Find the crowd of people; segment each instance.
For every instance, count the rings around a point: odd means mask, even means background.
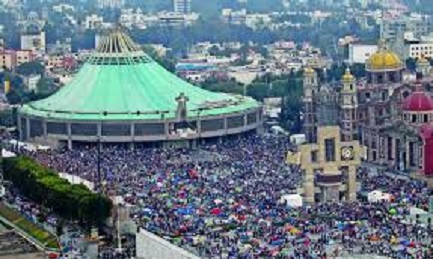
[[[204,258],[246,258],[267,257],[292,258],[323,258],[354,254],[373,254],[396,258],[428,258],[433,234],[430,220],[428,224],[409,220],[410,207],[426,209],[430,192],[425,183],[413,180],[409,181],[384,174],[372,174],[367,170],[359,170],[358,177],[364,193],[379,189],[392,195],[393,201],[373,203],[367,201],[322,203],[291,208],[280,198],[285,195],[295,193],[301,185],[302,174],[298,168],[285,164],[285,153],[292,147],[287,138],[268,135],[262,136],[252,135],[218,143],[202,145],[199,149],[180,148],[174,149],[131,149],[105,146],[100,154],[100,166],[104,190],[111,195],[120,195],[133,206],[131,217],[143,228],[160,236]],[[78,176],[93,182],[98,182],[98,153],[95,147],[61,152],[54,151],[26,153],[42,163],[59,171]]]

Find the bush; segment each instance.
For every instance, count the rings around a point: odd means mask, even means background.
[[[98,194],[93,193],[83,185],[70,184],[68,181],[59,177],[58,173],[39,164],[31,158],[23,157],[5,159],[3,165],[5,179],[10,181],[20,190],[22,194],[35,202],[53,210],[55,213],[66,219],[75,220],[85,223],[89,226],[102,223],[110,214],[112,205],[109,199]]]
[[[40,242],[48,248],[57,249],[59,248],[58,242],[56,237],[48,232],[42,229],[36,225],[29,221],[17,212],[8,207],[1,203],[0,204],[0,215],[15,225],[20,229],[28,234]]]

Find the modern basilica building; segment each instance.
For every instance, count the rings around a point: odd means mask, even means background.
[[[256,130],[262,126],[262,104],[249,97],[211,92],[192,85],[169,72],[143,52],[127,35],[119,30],[114,30],[102,40],[96,50],[86,62],[72,81],[50,97],[23,105],[19,110],[18,126],[21,140],[42,143],[46,142],[64,145],[71,149],[75,144],[92,143],[115,143],[132,144],[136,143],[169,144],[193,145],[199,139],[217,138]]]

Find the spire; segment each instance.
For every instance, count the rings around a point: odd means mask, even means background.
[[[386,50],[386,41],[384,39],[380,39],[378,42],[378,51],[382,51]]]
[[[107,35],[103,36],[100,42],[96,48],[96,51],[91,55],[87,61],[88,63],[100,65],[121,65],[130,64],[149,63],[153,61],[141,48],[141,47],[134,42],[124,31],[124,30],[120,25],[116,25],[107,31]]]
[[[345,73],[342,78],[344,82],[345,81],[352,81],[354,78],[354,76],[352,75],[349,67],[347,67]]]
[[[132,40],[129,36],[125,34],[120,26],[116,26],[111,29],[108,35],[103,38],[98,46],[97,45],[96,51],[99,53],[126,53],[137,52],[141,50]]]

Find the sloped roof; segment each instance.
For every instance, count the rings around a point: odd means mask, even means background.
[[[163,113],[165,118],[174,118],[177,108],[176,98],[182,93],[190,99],[187,104],[188,116],[194,117],[200,109],[200,116],[216,115],[236,112],[260,106],[258,102],[251,98],[207,91],[191,84],[183,80],[165,69],[146,54],[125,34],[116,29],[103,39],[95,52],[86,62],[71,82],[63,87],[57,92],[48,98],[26,104],[20,109],[21,113],[32,115],[59,119],[86,120],[133,120],[160,119]]]

